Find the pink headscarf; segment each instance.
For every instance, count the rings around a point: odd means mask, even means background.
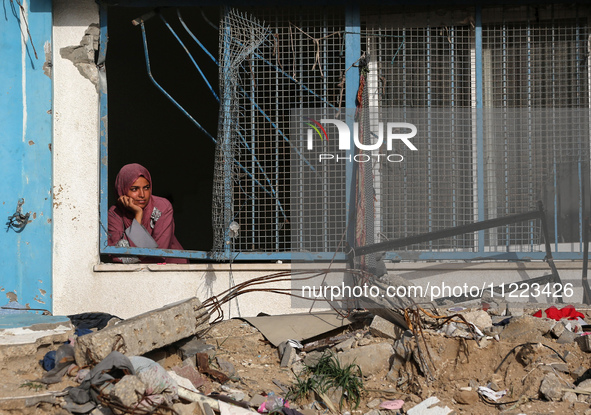
[[[127,194],[130,188],[139,177],[144,177],[148,182],[152,190],[152,183],[151,176],[148,170],[140,164],[132,163],[133,164],[128,164],[122,167],[117,176],[115,182],[115,187],[119,197]],[[148,202],[143,209],[144,213],[142,221],[142,225],[147,229],[149,229],[151,215],[154,207],[153,198],[153,193],[152,193]],[[133,214],[130,212],[125,212],[126,214],[123,218],[125,226],[129,227],[133,220]]]
[[[128,164],[122,167],[117,176],[115,182],[115,186],[119,197],[127,194],[132,184],[142,175],[149,183],[152,188],[152,184],[151,177],[149,172],[146,168],[141,165],[136,163],[131,163],[133,164]]]

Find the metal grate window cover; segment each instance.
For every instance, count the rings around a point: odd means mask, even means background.
[[[344,70],[344,9],[284,8],[267,8],[240,9],[245,13],[253,16],[268,27],[269,36],[241,65],[238,72],[237,105],[239,112],[237,123],[240,133],[236,158],[245,169],[236,172],[233,189],[233,219],[240,227],[239,237],[233,238],[231,250],[239,252],[254,251],[271,252],[310,249],[334,252],[342,234],[344,224],[335,224],[345,218],[341,206],[344,199],[344,188],[333,202],[336,209],[308,211],[320,221],[316,226],[322,233],[311,247],[290,238],[295,231],[303,235],[303,230],[292,212],[294,204],[306,203],[308,189],[303,189],[296,199],[291,197],[293,184],[289,175],[291,155],[295,142],[289,123],[290,111],[307,108],[329,108],[338,106],[344,90],[341,80]],[[309,162],[299,151],[295,156],[302,169],[309,169]],[[324,175],[336,174],[325,170]]]
[[[369,125],[375,127],[378,118],[388,107],[423,115],[416,121],[421,138],[416,154],[398,148],[405,159],[402,163],[372,162],[373,238],[375,242],[423,233],[535,209],[537,200],[542,200],[548,211],[553,242],[563,251],[580,251],[582,220],[589,210],[589,9],[583,6],[541,5],[482,9],[482,49],[476,49],[475,10],[469,8],[438,10],[384,7],[361,9],[361,47],[368,55],[367,89],[369,108]],[[305,155],[293,151],[303,125],[289,125],[290,110],[339,111],[344,93],[345,54],[343,9],[256,8],[248,11],[267,26],[271,36],[239,66],[239,127],[243,137],[238,146],[237,158],[250,174],[238,170],[233,186],[233,218],[240,226],[240,236],[233,240],[232,251],[297,251],[330,252],[338,249],[345,230],[345,185],[334,186],[345,174],[345,163],[324,164],[312,170]],[[481,251],[540,251],[542,241],[538,223],[524,223],[409,247],[408,251],[470,252]],[[315,187],[300,179],[313,173]],[[327,127],[328,136],[336,132]]]

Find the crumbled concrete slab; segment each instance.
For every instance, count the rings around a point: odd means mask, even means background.
[[[130,407],[138,403],[139,399],[144,395],[146,388],[144,384],[137,376],[131,375],[126,375],[118,382],[113,387],[110,392],[110,396],[118,403],[125,407]]]
[[[337,358],[341,365],[357,364],[360,368],[363,375],[366,376],[379,372],[381,370],[387,370],[390,362],[390,358],[394,353],[393,347],[388,342],[382,342],[369,345],[348,350],[337,355]]]
[[[554,321],[547,319],[534,317],[527,315],[523,315],[523,316],[511,319],[510,323],[506,326],[500,334],[501,340],[509,342],[517,342],[521,343],[530,342],[538,342],[542,341],[544,335],[550,331],[554,325]]]
[[[469,311],[471,312],[462,313],[463,317],[469,322],[473,324],[481,330],[483,330],[492,326],[492,320],[490,316],[486,311],[482,310]]]
[[[381,337],[396,340],[400,338],[402,334],[403,330],[382,317],[376,315],[373,320],[369,328],[371,334],[377,337]]]
[[[75,354],[77,365],[82,366],[103,360],[111,351],[117,350],[126,355],[141,355],[145,353],[168,345],[206,330],[209,325],[209,316],[201,306],[200,300],[194,297],[187,300],[179,302],[124,320],[113,326],[78,338],[75,347]]]
[[[26,313],[28,314],[9,314],[0,316],[0,362],[15,358],[21,358],[25,356],[34,356],[39,347],[55,344],[55,345],[64,343],[74,332],[74,328],[69,319],[64,316],[48,316]]]
[[[523,316],[524,314],[524,305],[519,303],[507,303],[506,314],[511,316],[518,317]]]
[[[563,383],[560,380],[555,374],[549,372],[543,379],[539,390],[540,394],[544,396],[547,400],[554,401],[560,401],[564,393],[562,390],[564,387]]]
[[[207,353],[213,356],[215,351],[215,346],[210,344],[205,343],[204,341],[196,337],[189,340],[183,344],[178,348],[178,353],[183,361],[189,358],[196,364],[195,359],[195,355],[198,353]]]

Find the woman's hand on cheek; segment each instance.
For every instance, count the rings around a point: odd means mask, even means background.
[[[134,213],[135,219],[141,224],[143,217],[143,208],[135,204],[133,199],[128,196],[124,195],[119,197],[118,202],[123,208],[133,213]]]

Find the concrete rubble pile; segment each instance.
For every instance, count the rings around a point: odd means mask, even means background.
[[[590,310],[581,305],[516,304],[490,300],[463,307],[456,305],[422,308],[416,306],[394,311],[400,318],[384,318],[390,314],[360,310],[348,316],[351,324],[309,339],[285,339],[276,345],[266,338],[264,331],[242,320],[226,320],[210,326],[207,315],[195,297],[130,319],[110,322],[106,327],[78,337],[69,335],[70,343],[44,345],[56,351],[55,367],[35,378],[29,378],[28,386],[43,385],[47,388],[16,397],[0,395],[0,413],[89,413],[93,415],[137,413],[230,415],[241,413],[381,415],[397,414],[426,415],[502,413],[509,415],[558,412],[591,415],[591,329],[586,322]]]

